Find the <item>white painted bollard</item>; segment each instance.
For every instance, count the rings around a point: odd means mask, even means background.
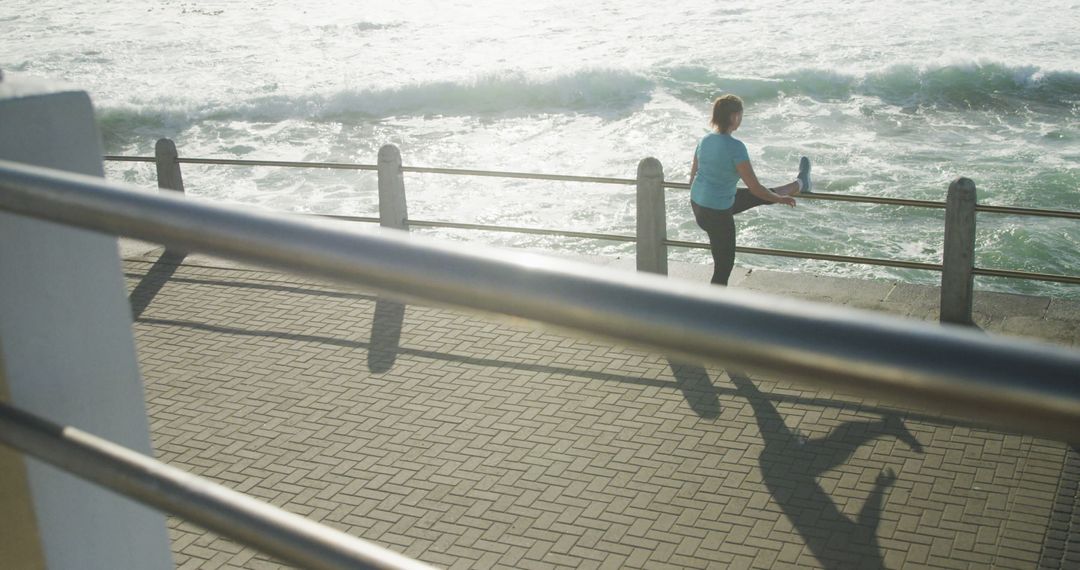
[[[399,149],[390,143],[380,148],[378,155],[378,179],[380,226],[404,230],[408,230],[408,220],[406,198],[403,180],[402,159]]]
[[[61,424],[70,425],[150,456],[152,452],[145,402],[132,335],[129,309],[116,237],[0,212],[0,397],[19,408]],[[164,515],[0,445],[0,518],[0,567],[65,569],[170,568],[172,564]],[[0,159],[103,177],[102,150],[91,103],[86,93],[6,73],[0,83]]]
[[[163,137],[157,141],[155,147],[155,156],[156,170],[159,188],[184,193],[184,186],[179,163],[177,162],[178,154],[174,141]]]
[[[971,179],[961,177],[951,183],[947,192],[944,237],[943,268],[942,274],[940,310],[940,322],[945,323],[968,325],[973,324],[972,314],[975,243],[976,227],[976,185]]]
[[[663,182],[664,178],[662,165],[657,159],[650,157],[642,160],[639,164],[637,172],[637,270],[667,275],[666,216]]]

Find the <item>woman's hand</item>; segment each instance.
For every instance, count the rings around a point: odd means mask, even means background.
[[[787,205],[790,207],[796,207],[796,201],[793,197],[787,196],[778,196],[779,199],[774,203],[777,203]]]

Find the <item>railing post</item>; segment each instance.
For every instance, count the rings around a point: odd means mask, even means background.
[[[399,149],[390,143],[380,148],[378,156],[378,181],[380,226],[404,230],[408,231],[408,219],[405,190],[404,186],[401,155]]]
[[[940,309],[940,322],[967,325],[973,324],[972,318],[975,236],[976,232],[976,185],[971,179],[961,177],[951,183],[947,192],[944,237],[944,246]]]
[[[661,162],[649,156],[639,163],[637,174],[637,270],[641,271],[667,275],[666,223],[665,200],[663,184],[664,177]]]
[[[158,182],[158,187],[162,189],[177,191],[181,193],[185,192],[178,158],[178,152],[173,141],[166,138],[161,138],[155,144],[155,158]]]

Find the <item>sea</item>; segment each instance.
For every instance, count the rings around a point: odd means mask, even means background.
[[[962,175],[976,181],[979,203],[1080,212],[1080,0],[934,0],[763,0],[743,1],[547,0],[245,1],[7,0],[0,4],[0,71],[67,82],[90,93],[108,155],[152,156],[156,139],[170,137],[184,157],[375,164],[380,146],[398,145],[405,165],[633,179],[642,158],[658,158],[667,181],[686,182],[695,144],[707,132],[710,103],[720,94],[735,93],[747,103],[739,137],[747,144],[755,170],[767,186],[792,181],[800,155],[812,158],[817,192],[943,201],[950,182]],[[413,219],[634,235],[634,186],[406,173],[409,215]],[[942,210],[804,199],[794,208],[764,206],[738,216],[739,245],[931,263],[941,261],[944,217]],[[373,172],[184,164],[183,173],[190,196],[286,212],[375,216],[378,186]],[[1080,276],[1080,220],[978,214],[977,266]],[[414,229],[436,239],[575,254],[631,258],[634,244],[588,239],[442,229]],[[941,275],[929,271],[740,254],[736,264],[744,268],[933,284]],[[978,277],[976,289],[1080,299],[1080,285]],[[669,238],[703,243],[706,237],[693,221],[687,190],[670,189],[667,200]],[[152,164],[107,162],[107,178],[151,188],[156,186]],[[707,250],[673,248],[671,260],[708,264]]]

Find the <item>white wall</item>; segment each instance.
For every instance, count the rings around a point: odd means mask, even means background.
[[[3,379],[12,404],[58,423],[74,426],[145,454],[152,454],[142,386],[131,331],[130,308],[127,301],[116,238],[0,212],[0,349]],[[26,460],[30,491],[46,562],[51,569],[83,569],[170,568],[172,564],[164,515],[33,460]],[[86,174],[102,176],[102,148],[90,101],[86,93],[5,73],[0,83],[0,158]]]

